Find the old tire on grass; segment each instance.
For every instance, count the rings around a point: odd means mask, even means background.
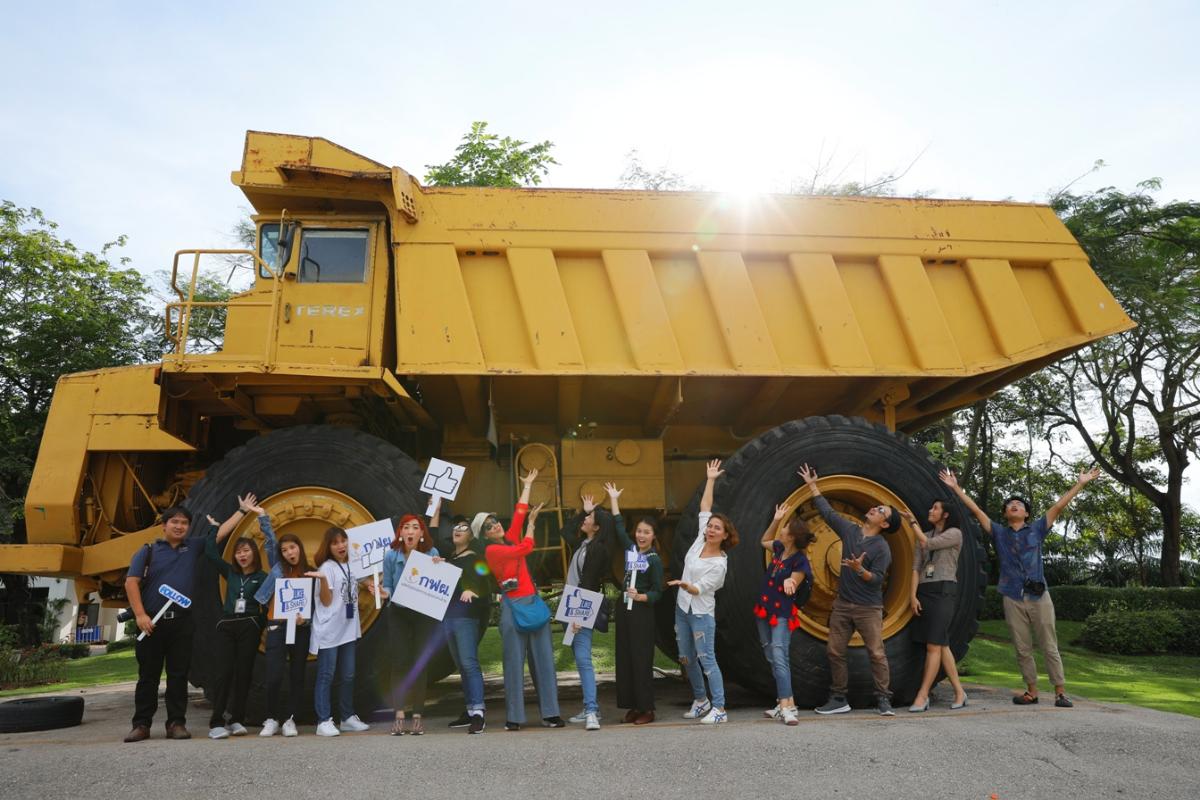
[[[0,702],[0,734],[41,731],[77,726],[81,724],[84,707],[84,699],[80,696],[55,696],[51,697],[21,698]]]
[[[808,551],[815,575],[813,596],[803,610],[803,626],[792,635],[790,651],[794,697],[801,707],[814,707],[827,699],[830,675],[825,653],[829,607],[836,592],[840,559],[840,542],[816,515],[796,470],[806,462],[820,473],[822,493],[846,516],[860,520],[865,509],[882,501],[908,508],[921,521],[935,498],[948,502],[965,537],[958,570],[959,590],[950,631],[951,650],[961,660],[977,628],[977,616],[986,583],[986,559],[975,520],[937,478],[938,467],[925,449],[879,425],[857,418],[826,416],[788,422],[753,439],[723,463],[725,474],[716,484],[714,510],[729,514],[739,532],[741,543],[731,551],[726,583],[717,595],[717,655],[725,678],[761,694],[766,701],[775,696],[774,680],[759,643],[752,609],[762,583],[765,565],[759,539],[770,522],[776,503],[801,503],[800,512],[819,536]],[[894,559],[885,582],[884,633],[894,703],[908,704],[919,685],[925,649],[909,640],[912,538],[906,526],[887,537]],[[848,652],[850,702],[857,707],[875,703],[868,655],[856,636]],[[684,555],[697,534],[700,489],[679,518],[672,550],[672,575],[680,575]],[[666,651],[675,652],[673,632],[665,614],[659,614],[659,644]],[[661,601],[673,605],[673,592]]]
[[[193,489],[185,503],[200,521],[206,513],[225,520],[237,507],[236,495],[253,492],[270,515],[277,535],[289,532],[299,534],[311,563],[325,529],[332,525],[347,528],[378,519],[390,518],[394,526],[405,513],[423,513],[426,504],[418,492],[421,471],[414,460],[384,440],[353,429],[307,425],[280,430],[252,440],[226,454]],[[386,704],[391,678],[386,623],[369,593],[360,593],[359,607],[365,631],[357,649],[355,706],[363,716]],[[211,652],[215,625],[221,614],[222,585],[214,565],[204,558],[198,579],[194,607],[196,634],[191,682],[209,688],[214,665],[204,655]],[[255,724],[265,716],[265,658],[257,657],[248,700],[247,722]],[[297,720],[312,720],[312,687],[315,680],[315,659],[310,658],[304,697],[295,705]],[[448,654],[443,647],[430,666],[430,681],[438,680],[453,670]],[[240,535],[258,534],[257,520],[246,518],[226,541],[225,558],[230,560],[233,542]]]

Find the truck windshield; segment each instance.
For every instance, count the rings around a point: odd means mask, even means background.
[[[368,231],[364,229],[313,229],[305,228],[301,232],[298,278],[301,283],[362,283],[366,278]]]

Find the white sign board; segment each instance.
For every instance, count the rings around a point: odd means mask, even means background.
[[[274,602],[272,612],[272,618],[281,620],[294,618],[307,619],[311,618],[313,604],[314,590],[312,578],[280,578],[275,581]]]
[[[349,546],[348,563],[352,579],[359,580],[369,578],[381,570],[384,556],[394,539],[394,531],[389,518],[369,523],[346,530]]]
[[[465,472],[465,467],[435,458],[431,458],[421,484],[421,491],[434,496],[453,501],[456,497]]]
[[[448,562],[435,563],[431,557],[414,549],[408,556],[395,592],[391,598],[393,602],[438,620],[442,620],[462,573],[462,569]]]
[[[166,584],[161,584],[158,590],[161,595],[184,609],[189,608],[192,603],[191,599]]]
[[[584,589],[569,584],[564,586],[561,598],[555,616],[555,620],[566,623],[576,623],[582,628],[592,629],[599,614],[604,597],[602,593]]]
[[[635,548],[630,548],[625,551],[626,569],[628,571],[646,572],[648,568],[648,559],[646,554],[642,553]]]

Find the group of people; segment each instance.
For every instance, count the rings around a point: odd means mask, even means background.
[[[348,565],[350,539],[341,527],[329,527],[310,564],[302,541],[292,533],[276,537],[268,515],[251,492],[238,497],[238,509],[222,523],[209,516],[203,537],[187,537],[193,514],[180,505],[162,512],[163,537],[135,552],[124,585],[141,636],[135,646],[139,673],[130,743],[147,739],[157,707],[159,678],[166,667],[166,738],[189,739],[185,717],[194,625],[190,610],[168,603],[158,590],[163,584],[190,596],[201,556],[210,559],[225,579],[226,593],[212,641],[210,739],[247,735],[246,710],[255,656],[265,628],[266,714],[259,736],[296,736],[295,707],[304,692],[307,658],[318,659],[313,702],[320,736],[368,730],[353,704],[356,649],[362,635],[359,590],[374,590],[383,601],[396,592],[406,562],[414,550],[462,569],[442,622],[392,602],[383,613],[393,659],[391,735],[421,735],[429,664],[446,645],[462,678],[464,712],[449,726],[480,734],[486,728],[483,677],[477,648],[498,592],[507,731],[527,725],[523,682],[527,653],[543,727],[566,727],[559,708],[549,609],[541,598],[527,563],[541,506],[530,508],[530,491],[538,471],[529,471],[507,530],[494,512],[454,518],[448,554],[441,556],[423,516],[403,515],[384,561],[380,584],[356,581]],[[665,582],[655,517],[639,518],[630,537],[618,503],[622,490],[608,482],[609,510],[584,495],[582,511],[562,531],[572,550],[565,583],[596,592],[604,591],[617,550],[624,551],[626,568],[613,621],[603,604],[592,628],[572,624],[571,646],[583,694],[582,710],[569,720],[596,731],[601,722],[592,652],[593,634],[615,623],[617,702],[627,724],[643,725],[654,721],[655,606],[669,586],[677,588],[674,616],[679,659],[691,686],[694,701],[683,716],[709,725],[727,722],[723,679],[715,654],[717,592],[725,583],[729,552],[740,540],[733,519],[713,509],[715,483],[724,474],[719,459],[707,463],[696,538],[685,554],[679,577]],[[911,514],[883,504],[866,510],[861,526],[838,514],[821,494],[817,472],[806,464],[799,471],[819,515],[842,542],[842,570],[828,625],[829,698],[815,713],[826,715],[849,712],[846,649],[854,631],[859,631],[869,656],[878,712],[892,716],[889,668],[883,641],[883,581],[892,564],[886,536],[897,534],[906,519],[913,533],[912,639],[927,650],[922,680],[909,712],[926,712],[937,673],[943,670],[954,691],[953,710],[968,705],[948,642],[963,535],[946,500],[934,500],[923,525]],[[1038,703],[1037,674],[1031,651],[1034,633],[1045,654],[1057,706],[1070,707],[1056,642],[1053,604],[1045,585],[1040,546],[1059,513],[1098,471],[1090,470],[1043,517],[1031,522],[1028,502],[1016,496],[1005,501],[1004,524],[995,523],[965,494],[949,470],[940,476],[992,536],[999,556],[1001,594],[1026,689],[1012,701],[1022,705]],[[815,536],[798,514],[780,504],[759,542],[770,558],[753,611],[763,651],[774,677],[777,702],[765,715],[791,726],[800,722],[791,684],[790,643],[812,589],[813,575],[806,551]],[[286,623],[270,614],[277,580],[314,578],[312,621],[296,623],[290,643]],[[268,563],[264,571],[257,541],[246,537],[235,540],[231,562],[222,557],[223,544],[247,515],[257,515]],[[429,521],[437,528],[440,508]]]

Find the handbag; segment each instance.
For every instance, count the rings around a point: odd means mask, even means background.
[[[514,623],[521,632],[531,633],[539,630],[550,622],[551,614],[549,608],[540,595],[534,594],[530,603],[519,603],[505,597],[505,601],[509,606]]]

